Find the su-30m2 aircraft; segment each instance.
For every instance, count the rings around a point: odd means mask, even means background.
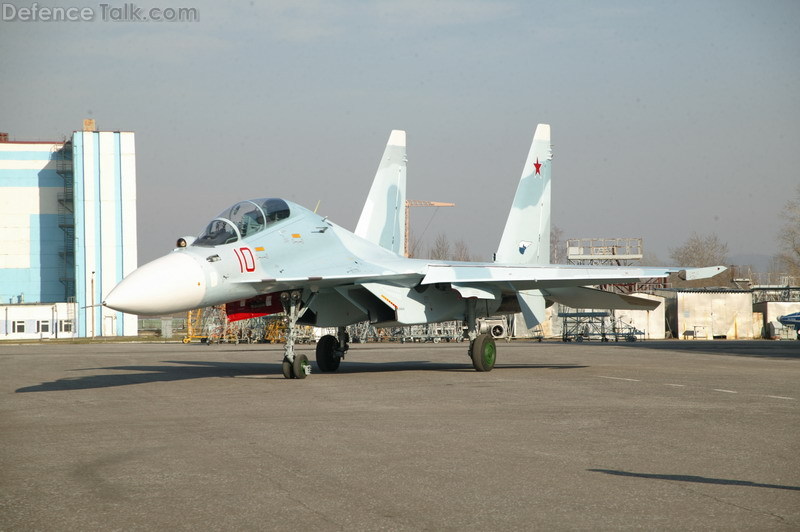
[[[338,334],[323,336],[316,345],[316,361],[321,372],[336,372],[349,347],[345,326],[366,320],[377,326],[401,326],[463,319],[472,364],[478,372],[493,369],[497,350],[491,334],[478,334],[477,318],[521,311],[529,328],[543,321],[546,306],[556,301],[574,308],[652,309],[656,304],[649,300],[592,289],[585,285],[621,283],[660,277],[679,271],[683,278],[705,278],[725,269],[721,267],[687,269],[664,267],[601,267],[550,265],[550,182],[552,157],[549,125],[539,124],[536,131],[493,263],[453,262],[404,258],[404,239],[406,187],[406,132],[392,131],[354,233],[311,211],[284,199],[266,198],[241,201],[217,215],[199,236],[179,239],[178,249],[135,270],[109,293],[102,304],[118,311],[147,315],[179,312],[224,303],[231,320],[285,312],[289,323],[282,365],[285,378],[306,378],[311,369],[307,356],[294,350],[298,324],[338,328]]]

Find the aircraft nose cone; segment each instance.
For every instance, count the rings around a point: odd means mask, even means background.
[[[206,284],[203,268],[193,257],[185,253],[175,252],[155,260],[140,267],[125,278],[108,294],[103,303],[106,307],[131,314],[163,314],[193,309],[199,306],[205,294]]]

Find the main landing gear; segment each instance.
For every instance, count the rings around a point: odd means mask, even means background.
[[[306,311],[316,293],[312,293],[307,303],[303,305],[301,291],[281,292],[280,298],[284,311],[288,318],[288,329],[281,371],[286,379],[303,379],[311,373],[311,366],[306,355],[296,353],[294,348],[297,336],[297,322]],[[477,298],[466,299],[465,338],[469,340],[468,354],[476,371],[487,372],[493,369],[496,359],[496,347],[494,339],[491,334],[478,334],[476,309]],[[336,336],[326,335],[319,339],[316,348],[316,362],[323,373],[336,372],[349,347],[349,338],[345,327],[339,327]]]
[[[466,300],[466,327],[465,336],[469,341],[469,345],[468,354],[472,361],[475,370],[481,372],[487,372],[493,369],[496,359],[496,347],[494,339],[491,334],[478,334],[477,329],[477,319],[476,312],[477,298],[471,298]]]
[[[338,327],[337,336],[327,335],[321,337],[316,346],[316,361],[321,371],[325,373],[334,372],[338,369],[341,362],[349,348],[349,336],[346,331],[345,327]]]
[[[285,313],[288,318],[288,328],[281,371],[286,379],[303,379],[311,373],[311,365],[306,355],[294,351],[297,335],[296,323],[306,311],[316,294],[314,292],[304,306],[301,291],[293,291],[280,293],[280,299]],[[349,348],[349,336],[346,331],[345,327],[338,327],[337,336],[326,335],[319,339],[316,349],[316,360],[321,371],[325,373],[336,371]]]

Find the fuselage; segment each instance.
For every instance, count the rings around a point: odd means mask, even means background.
[[[357,236],[323,217],[292,202],[270,198],[240,202],[217,216],[193,242],[138,268],[109,293],[104,302],[106,306],[124,312],[147,315],[172,313],[233,302],[244,308],[250,300],[264,306],[263,296],[289,290],[300,290],[310,309],[301,321],[321,326],[339,326],[364,321],[382,325],[421,323],[464,318],[463,298],[448,286],[421,286],[420,282],[430,265],[441,261],[408,259]],[[498,301],[481,314],[493,312],[500,305]]]

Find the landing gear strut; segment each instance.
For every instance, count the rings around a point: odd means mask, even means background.
[[[472,361],[475,370],[481,372],[487,372],[493,369],[496,359],[496,347],[494,339],[491,334],[478,334],[477,329],[477,319],[476,312],[477,298],[470,298],[466,300],[466,321],[465,339],[469,340],[469,345],[468,354]]]
[[[303,379],[311,373],[311,366],[306,355],[302,354],[296,354],[294,348],[297,335],[296,324],[299,318],[304,314],[308,307],[308,305],[303,306],[300,290],[299,291],[283,292],[280,295],[281,303],[284,311],[288,318],[288,329],[284,351],[284,358],[282,364],[282,371],[285,378],[290,379],[296,378]],[[314,294],[311,297],[313,300]]]

